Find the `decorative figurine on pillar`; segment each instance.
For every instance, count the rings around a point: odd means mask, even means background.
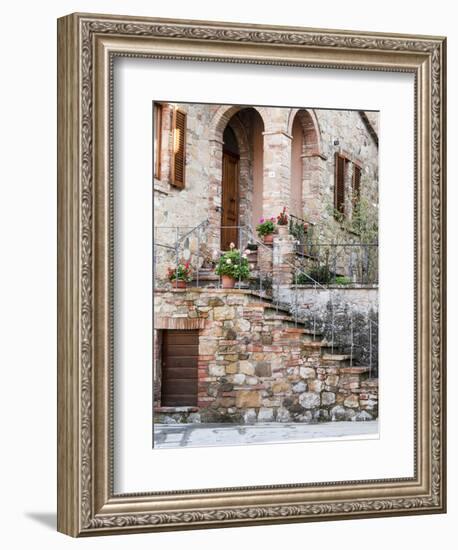
[[[289,233],[288,222],[288,215],[286,212],[287,208],[284,206],[282,211],[277,217],[278,234],[283,237],[288,235]]]

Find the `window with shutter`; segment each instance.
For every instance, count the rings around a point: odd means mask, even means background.
[[[154,177],[160,180],[161,174],[161,160],[162,138],[162,127],[163,111],[161,103],[154,103],[154,114],[153,118],[154,132]]]
[[[171,184],[179,188],[184,188],[185,184],[186,139],[186,113],[176,108],[173,113],[173,147]]]
[[[352,185],[352,189],[353,209],[359,204],[361,192],[361,167],[355,164],[353,167]]]
[[[335,153],[335,178],[334,201],[334,206],[337,213],[344,215],[345,213],[345,178],[346,162],[346,158],[338,153]]]

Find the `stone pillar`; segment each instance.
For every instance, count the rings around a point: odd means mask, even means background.
[[[161,152],[160,150],[161,159],[159,179],[162,183],[171,184],[172,143],[172,127],[173,107],[171,104],[163,103],[162,118]]]
[[[276,288],[280,286],[290,285],[293,283],[294,275],[292,266],[294,265],[295,247],[295,238],[291,235],[275,235],[273,245],[273,268],[272,266],[273,281],[272,279],[274,294]]]
[[[290,201],[291,157],[291,136],[282,130],[264,132],[264,166],[263,170],[264,174],[263,183],[263,217],[277,216],[281,211],[285,205],[289,207]]]
[[[257,257],[258,265],[257,263],[258,270],[260,275],[266,275],[267,273],[269,276],[272,272],[272,262],[273,264],[272,255],[272,246],[262,246],[260,245],[257,252]]]
[[[210,154],[208,201],[208,214],[209,226],[206,232],[206,243],[209,250],[216,253],[220,250],[221,234],[220,236],[221,217],[222,195],[221,183],[222,181],[222,158],[223,142],[215,139],[209,140]]]
[[[302,199],[304,210],[302,217],[315,223],[319,223],[327,213],[324,198],[326,191],[323,187],[323,181],[325,180],[326,164],[325,166],[326,157],[314,152],[311,153],[307,152],[301,156],[303,173],[302,176]],[[332,206],[333,202],[332,193],[329,197]]]

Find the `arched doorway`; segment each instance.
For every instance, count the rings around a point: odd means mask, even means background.
[[[229,123],[223,134],[223,149],[221,199],[221,250],[229,250],[231,242],[238,246],[239,237],[238,233],[239,221],[239,174],[240,152],[235,133]]]
[[[319,211],[315,203],[319,194],[320,176],[319,172],[321,168],[319,162],[320,156],[319,132],[316,120],[313,113],[307,110],[301,109],[291,112],[290,125],[290,133],[292,137],[291,158],[290,213],[300,218],[314,219]]]
[[[221,250],[228,250],[231,243],[238,247],[246,240],[241,238],[242,233],[246,237],[255,227],[262,212],[263,188],[263,138],[264,124],[260,115],[256,109],[248,107],[239,110],[231,117],[223,131],[221,182],[221,223],[220,244]]]
[[[291,163],[291,178],[290,213],[300,218],[304,216],[303,207],[303,144],[304,146],[303,131],[302,126],[298,116],[295,116],[292,128]]]

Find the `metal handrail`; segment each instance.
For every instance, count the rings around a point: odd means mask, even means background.
[[[324,243],[317,241],[315,242],[311,241],[307,241],[307,244],[314,246],[340,247],[378,247],[379,243],[378,242],[368,243]]]
[[[312,222],[297,216],[293,214],[288,214],[290,218],[292,218],[300,221],[304,223],[306,223],[310,225],[314,226],[317,224],[314,222]]]
[[[288,308],[292,314],[296,325],[297,325],[299,312],[298,301],[298,275],[303,275],[313,286],[315,293],[319,289],[326,291],[329,295],[331,304],[331,321],[330,325],[331,335],[331,350],[334,351],[335,339],[335,297],[338,289],[326,287],[302,269],[288,261],[282,259],[282,264],[288,266],[293,274],[293,284],[290,288],[294,291],[294,304],[288,301]],[[179,263],[179,250],[182,245],[183,240],[194,233],[197,233],[197,268],[196,273],[198,286],[199,278],[200,248],[201,236],[201,230],[207,226],[210,222],[207,218],[181,236],[178,235],[179,227],[156,226],[155,229],[175,229],[176,233],[176,240],[173,246],[163,244],[155,242],[153,246],[164,246],[175,252],[175,259],[177,268]],[[212,229],[219,230],[224,228],[229,229],[236,229],[238,234],[239,246],[241,249],[241,234],[246,237],[247,244],[250,243],[270,252],[272,248],[267,246],[255,236],[252,229],[242,226],[212,226]],[[350,323],[351,327],[351,342],[342,345],[350,347],[350,364],[353,365],[353,347],[364,347],[363,345],[354,343],[353,338],[353,308],[352,306]],[[372,370],[372,325],[378,326],[379,325],[368,316],[369,350],[369,366]],[[262,273],[260,273],[259,282],[259,294],[261,301],[263,298],[263,280]],[[278,311],[280,304],[279,282],[277,282],[277,288],[276,297],[274,303]],[[313,311],[313,339],[316,339],[316,311]],[[358,246],[358,243],[351,243],[351,246]],[[375,242],[368,246],[378,246]],[[224,251],[219,250],[219,255],[224,254]],[[154,252],[154,263],[156,263],[156,255]],[[219,278],[219,285],[221,288],[221,278]],[[333,246],[339,246],[338,244],[332,243]],[[339,347],[343,344],[338,344]]]
[[[298,272],[306,276],[312,283],[312,284],[316,285],[325,290],[328,290],[317,281],[310,276],[304,271],[298,268],[288,261],[284,261],[283,263],[291,268],[293,271]],[[263,242],[253,237],[253,233],[241,227],[242,231],[246,232],[250,236],[250,240],[254,240],[258,247],[260,245],[268,250],[270,250],[270,248],[266,246]],[[295,277],[295,281],[298,279]]]

